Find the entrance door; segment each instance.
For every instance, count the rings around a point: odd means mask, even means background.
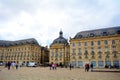
[[[110,61],[106,61],[106,65],[107,67],[111,66],[111,62]]]
[[[116,60],[114,62],[113,60],[113,65],[115,68],[119,68],[119,62],[120,61]]]
[[[79,69],[81,67],[83,67],[83,62],[82,61],[78,61],[78,65]]]
[[[75,68],[76,66],[76,61],[72,61],[72,67]]]
[[[103,61],[98,61],[98,66],[99,68],[103,68],[104,64],[103,65]]]
[[[92,61],[91,63],[93,64],[93,68],[97,67],[96,66],[96,61]]]

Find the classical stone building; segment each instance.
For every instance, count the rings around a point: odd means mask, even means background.
[[[94,67],[102,68],[106,66],[110,66],[111,64],[111,66],[120,67],[120,27],[111,27],[113,28],[108,28],[93,30],[78,32],[75,36],[75,37],[70,39],[70,61],[72,64],[72,66],[77,67],[84,67],[84,64],[89,63],[93,63]]]
[[[20,64],[23,63],[33,62],[40,63],[44,64],[49,62],[50,63],[57,63],[58,65],[62,64],[65,66],[67,66],[71,63],[73,67],[84,67],[85,64],[88,63],[90,64],[93,63],[94,67],[99,68],[103,68],[106,66],[111,66],[120,67],[120,27],[110,27],[112,28],[107,28],[92,30],[79,32],[72,38],[70,38],[70,46],[67,40],[63,37],[63,33],[61,30],[59,33],[59,37],[57,38],[51,43],[50,48],[42,47],[38,44],[38,43],[34,38],[21,40],[15,41],[10,41],[0,40],[0,62],[5,62],[12,61],[20,63]]]
[[[70,58],[69,53],[69,45],[67,39],[66,40],[63,36],[63,32],[61,31],[60,30],[59,37],[54,40],[50,46],[50,52],[49,59],[49,63],[54,62],[52,63],[57,63],[59,65],[60,64],[64,65],[68,65],[69,63],[69,56]]]
[[[27,39],[15,41],[10,41],[0,40],[0,61],[7,62],[9,61],[12,62],[10,61],[14,62],[12,61],[22,64],[20,63],[24,63],[33,62],[40,63],[41,53],[41,47],[38,43],[34,38],[30,38],[32,39]]]

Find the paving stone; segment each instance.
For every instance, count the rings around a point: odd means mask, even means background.
[[[85,72],[84,69],[80,69],[76,68],[76,69],[69,70],[69,68],[57,68],[57,70],[49,70],[49,69],[47,66],[46,68],[42,67],[43,68],[39,67],[33,68],[34,67],[29,68],[31,67],[24,67],[17,69],[19,70],[13,69],[8,70],[7,68],[1,67],[0,68],[0,80],[120,80],[120,72],[116,72],[116,71],[120,71],[120,69],[96,69],[96,72]],[[104,70],[101,72],[98,71],[97,73],[97,70]],[[113,72],[110,72],[111,71]]]

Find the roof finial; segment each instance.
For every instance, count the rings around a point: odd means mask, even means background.
[[[60,37],[63,37],[63,33],[61,28],[59,33]]]

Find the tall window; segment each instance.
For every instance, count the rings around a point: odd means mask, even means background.
[[[53,54],[51,55],[53,58],[54,54],[54,49],[52,49],[51,53]]]
[[[60,57],[62,57],[62,52],[60,52]]]
[[[84,45],[87,46],[87,42],[85,42]]]
[[[101,47],[98,47],[98,52],[101,52]]]
[[[58,57],[58,53],[56,53],[55,57]]]
[[[80,43],[79,41],[78,46],[81,46],[81,42]]]
[[[81,48],[78,48],[78,53],[81,53]]]
[[[85,52],[89,51],[87,50],[89,49],[85,48]]]
[[[92,52],[94,52],[94,48],[92,46],[91,51]]]
[[[98,45],[101,45],[101,43],[102,42],[98,41]]]
[[[76,49],[73,48],[72,51],[74,53],[76,53]]]
[[[109,50],[108,46],[105,47],[105,52],[108,52]]]
[[[72,51],[74,56],[75,54],[76,56],[76,49],[73,48]]]
[[[75,47],[75,43],[72,43],[72,46]]]
[[[115,44],[115,40],[112,40],[112,44]]]
[[[108,43],[107,39],[106,41],[105,39],[104,44],[107,45]]]
[[[116,51],[116,46],[112,46],[112,50],[115,51]]]
[[[56,49],[55,52],[55,57],[58,57],[58,49]]]
[[[54,53],[52,53],[52,58],[54,55]]]
[[[94,42],[92,40],[91,42],[91,46],[94,46]]]
[[[60,52],[62,52],[62,49],[60,49]]]

